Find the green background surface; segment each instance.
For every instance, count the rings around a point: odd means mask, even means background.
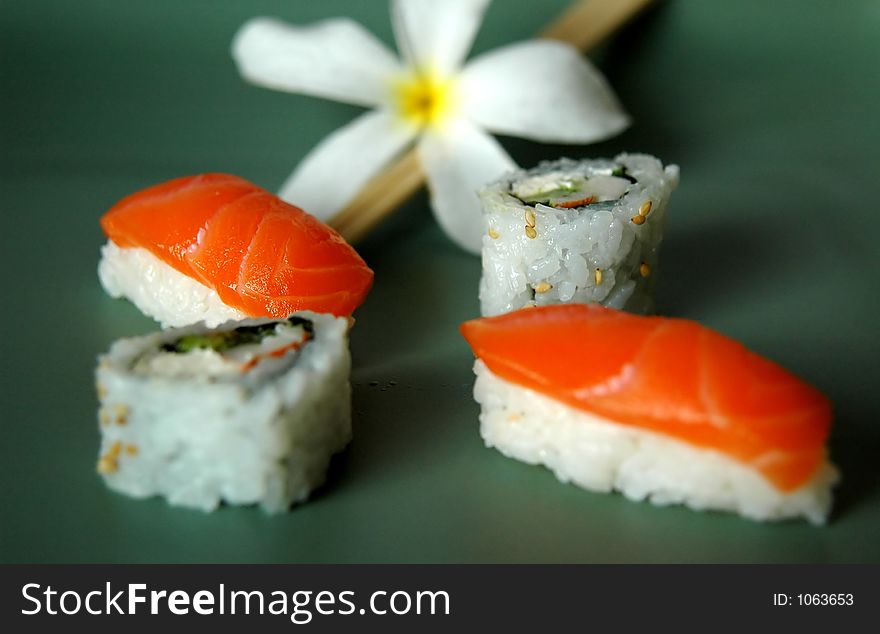
[[[625,134],[597,146],[557,147],[506,138],[501,140],[522,166],[548,158],[612,155],[623,150],[648,152],[681,165],[682,183],[673,198],[661,260],[659,311],[700,320],[783,364],[827,392],[836,407],[831,453],[843,474],[831,523],[822,529],[798,521],[765,526],[730,515],[655,507],[559,484],[548,471],[509,460],[482,446],[472,394],[471,353],[456,331],[459,323],[478,314],[479,260],[456,249],[435,226],[422,192],[359,247],[377,278],[352,334],[355,441],[332,465],[329,482],[312,502],[275,518],[250,508],[224,508],[212,515],[169,507],[163,500],[136,501],[108,491],[94,471],[98,442],[93,374],[96,355],[117,338],[151,331],[155,326],[126,302],[107,298],[97,282],[101,214],[120,197],[154,183],[189,173],[228,170],[275,190],[311,146],[361,111],[357,108],[250,86],[238,77],[228,51],[234,30],[250,16],[269,13],[299,23],[348,14],[391,43],[386,3],[333,0],[220,1],[4,0],[0,5],[0,170],[2,227],[0,249],[5,276],[0,333],[2,443],[0,457],[0,562],[466,562],[470,561],[563,562],[880,562],[880,378],[876,321],[880,309],[878,150],[880,2],[672,0],[645,15],[593,55],[636,122]],[[530,36],[566,5],[565,1],[495,1],[474,47],[477,52]]]

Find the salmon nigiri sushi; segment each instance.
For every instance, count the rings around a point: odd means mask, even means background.
[[[689,320],[643,317],[595,305],[551,305],[465,322],[460,329],[476,355],[474,396],[481,406],[481,436],[508,457],[549,467],[561,481],[572,482],[592,491],[618,490],[633,500],[648,500],[658,505],[685,504],[692,508],[732,511],[759,521],[803,516],[815,523],[825,523],[838,473],[828,460],[825,448],[831,425],[831,404],[821,393],[776,364],[747,350],[741,344]]]
[[[168,181],[128,196],[112,207],[101,219],[101,225],[109,240],[103,248],[98,277],[110,296],[129,298],[140,310],[168,327],[188,325],[202,320],[210,328],[227,321],[255,317],[283,318],[301,309],[347,317],[363,301],[372,284],[373,272],[356,252],[339,234],[302,210],[239,177],[226,174],[203,174]]]

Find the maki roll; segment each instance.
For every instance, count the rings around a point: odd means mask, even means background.
[[[598,492],[617,490],[633,500],[646,500],[659,505],[683,504],[698,510],[727,510],[758,521],[802,517],[819,524],[826,520],[832,501],[831,488],[839,477],[825,450],[831,424],[831,405],[824,395],[777,365],[728,338],[689,320],[639,316],[595,305],[556,305],[527,309],[464,323],[461,330],[477,356],[474,394],[481,407],[481,434],[486,443],[509,457],[550,468],[559,479]]]
[[[653,311],[653,288],[667,202],[680,177],[677,165],[663,166],[658,159],[647,155],[621,154],[613,160],[561,160],[544,163],[533,169],[513,172],[480,192],[485,232],[482,244],[482,274],[479,293],[482,315],[491,316],[525,307],[561,303],[597,303],[642,314]]]
[[[101,445],[97,468],[110,488],[137,498],[162,495],[172,504],[210,511],[220,504],[258,504],[269,513],[280,512],[305,499],[324,479],[331,456],[344,448],[351,438],[348,320],[329,315],[301,312],[282,320],[246,320],[211,329],[201,325],[119,340],[100,359],[95,378],[100,402],[99,419]]]

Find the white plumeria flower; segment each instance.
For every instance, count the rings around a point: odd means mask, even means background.
[[[246,23],[235,36],[232,55],[245,79],[266,87],[374,107],[320,142],[285,182],[279,195],[326,221],[345,206],[369,180],[415,142],[428,182],[435,216],[448,235],[466,250],[479,253],[483,225],[476,190],[515,167],[514,161],[486,130],[547,142],[582,143],[598,141],[620,132],[630,123],[603,77],[574,47],[554,40],[534,40],[513,44],[482,54],[463,64],[490,0],[391,0],[394,35],[403,59],[399,59],[380,41],[352,20],[337,17],[304,28],[261,16]]]

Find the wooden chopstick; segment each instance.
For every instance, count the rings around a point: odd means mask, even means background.
[[[600,43],[651,4],[655,0],[580,0],[575,2],[556,20],[547,26],[537,37],[553,39],[569,43],[585,53]]]
[[[425,182],[425,176],[420,164],[417,151],[414,147],[405,153],[367,183],[350,203],[329,220],[330,226],[334,228],[350,243],[357,242],[370,232],[378,223],[419,190]],[[601,42],[653,2],[655,0],[578,0],[557,19],[541,32],[538,37],[564,41],[585,52]]]

